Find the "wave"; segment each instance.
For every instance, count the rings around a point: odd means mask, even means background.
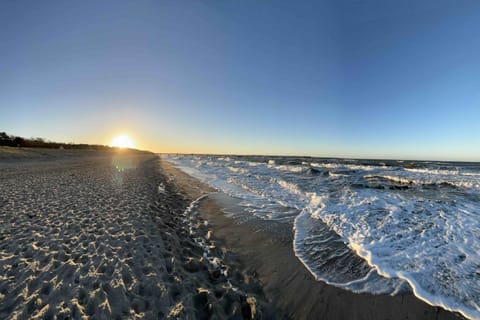
[[[404,283],[397,279],[390,279],[380,276],[375,269],[359,257],[355,255],[348,245],[324,223],[312,218],[308,211],[304,211],[295,218],[294,237],[294,241],[293,245],[295,253],[298,258],[316,279],[332,285],[358,293],[389,294],[393,294],[408,290]]]
[[[274,179],[273,182],[274,180],[277,184],[286,189],[290,192],[294,194],[296,194],[302,197],[305,195],[303,191],[299,188],[297,184],[280,179]]]
[[[349,164],[327,163],[317,163],[313,162],[309,164],[313,167],[331,169],[335,169],[346,170],[351,172],[360,171],[372,171],[384,167],[382,166],[363,165],[353,164]]]
[[[418,178],[420,177],[407,177],[387,175],[367,175],[363,177],[369,182],[374,184],[367,184],[363,185],[368,188],[368,187],[377,186],[380,188],[391,189],[408,189],[409,186],[419,186],[425,188],[450,187],[451,188],[464,188],[468,189],[475,188],[479,188],[480,186],[479,182],[475,179],[475,180],[456,179],[455,181],[452,176],[451,180],[439,179],[432,179],[432,177]]]
[[[409,172],[426,174],[433,175],[455,175],[459,174],[458,168],[450,169],[437,169],[419,168],[405,168],[405,170]]]
[[[187,173],[223,192],[241,199],[246,211],[265,220],[286,220],[294,223],[294,252],[310,272],[319,280],[356,292],[397,294],[411,288],[415,295],[428,303],[446,308],[472,318],[480,318],[480,282],[480,232],[478,226],[480,219],[480,169],[474,166],[464,167],[458,164],[418,163],[414,162],[344,161],[316,159],[311,160],[280,158],[274,160],[260,157],[231,157],[228,161],[205,157],[169,159]],[[301,213],[292,218],[293,211],[284,208],[295,208]]]
[[[239,167],[227,166],[228,169],[233,172],[243,174],[248,174],[250,173],[248,169],[243,168]]]
[[[307,170],[307,168],[301,166],[291,165],[280,165],[276,166],[271,166],[277,170],[282,171],[296,173],[303,172]]]
[[[441,306],[449,310],[456,311],[474,319],[480,317],[480,309],[476,303],[480,298],[480,292],[475,284],[475,276],[470,276],[479,268],[480,254],[480,232],[471,228],[478,219],[470,206],[457,203],[456,208],[452,208],[444,203],[430,201],[416,202],[401,195],[389,193],[386,197],[377,191],[365,189],[354,191],[347,188],[338,194],[322,197],[322,205],[309,212],[310,217],[321,220],[345,240],[353,251],[362,258],[383,277],[389,279],[400,279],[408,282],[417,296],[431,304]],[[310,233],[310,237],[319,236]]]
[[[330,175],[330,171],[326,170],[322,171],[314,168],[312,167],[309,168],[305,170],[305,172],[308,175],[321,175],[328,176]]]
[[[303,173],[307,175],[313,175],[311,176],[320,175],[328,176],[330,175],[330,171],[325,169],[322,170],[311,166],[287,165],[275,165],[277,166],[272,166],[270,167],[280,171],[292,173]]]

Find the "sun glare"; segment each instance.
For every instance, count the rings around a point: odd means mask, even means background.
[[[134,148],[135,146],[132,139],[129,136],[125,135],[119,135],[112,140],[111,145],[112,147],[127,148]]]

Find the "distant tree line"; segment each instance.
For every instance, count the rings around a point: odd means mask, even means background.
[[[4,132],[0,132],[0,146],[21,147],[41,148],[60,149],[87,149],[104,150],[111,149],[111,147],[103,145],[77,144],[73,143],[62,143],[54,142],[41,138],[25,138],[8,134]]]

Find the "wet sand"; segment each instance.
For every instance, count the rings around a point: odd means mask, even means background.
[[[384,295],[357,294],[316,281],[294,254],[292,247],[293,236],[291,223],[263,222],[256,218],[234,219],[224,212],[233,209],[236,200],[218,193],[203,199],[199,205],[199,215],[209,223],[214,238],[228,248],[224,261],[261,286],[260,292],[277,313],[275,318],[308,319],[463,319],[460,315],[452,313],[441,308],[428,305],[411,294],[406,294],[394,296]],[[163,170],[174,177],[179,189],[194,198],[202,194],[212,190],[164,161]]]

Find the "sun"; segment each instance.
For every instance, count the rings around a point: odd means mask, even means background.
[[[111,145],[112,147],[127,148],[135,148],[133,141],[128,135],[122,134],[123,135],[119,135],[112,140]]]

